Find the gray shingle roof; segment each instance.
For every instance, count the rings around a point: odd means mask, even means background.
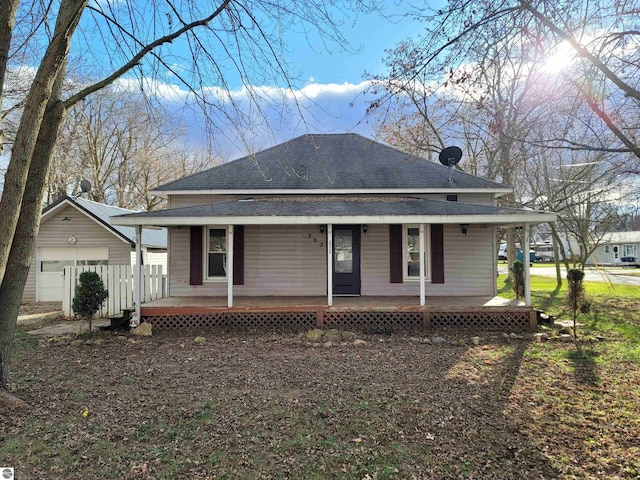
[[[246,200],[237,200],[147,212],[143,212],[126,215],[127,218],[151,218],[155,219],[189,217],[257,217],[284,216],[306,216],[310,217],[333,216],[425,215],[423,216],[500,215],[536,214],[540,212],[512,208],[413,198],[387,198],[345,199],[306,197],[305,198]]]
[[[87,213],[132,244],[135,243],[135,227],[112,225],[108,217],[119,215],[134,213],[134,211],[104,204],[80,198],[68,197],[62,197],[61,199],[43,209],[43,214],[50,210],[62,202],[67,201],[72,204],[79,207]],[[142,236],[142,245],[154,248],[167,248],[167,230],[163,228],[160,229],[143,229]]]
[[[356,134],[307,134],[259,152],[158,187],[154,192],[213,190],[254,190],[299,189],[314,190],[318,189],[345,190],[368,189],[439,189],[448,190],[509,188],[505,185],[456,170],[453,176],[453,182],[449,182],[449,169],[439,164],[408,154],[397,149]]]

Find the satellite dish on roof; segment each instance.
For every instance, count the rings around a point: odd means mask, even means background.
[[[80,188],[82,193],[87,193],[91,191],[92,187],[91,182],[85,179],[80,182]]]
[[[458,146],[454,146],[444,148],[439,155],[439,159],[440,163],[447,167],[451,167],[456,165],[460,162],[462,155],[462,151]]]
[[[450,168],[449,182],[453,182],[453,172],[456,165],[460,162],[462,155],[462,151],[459,147],[455,146],[445,147],[440,153],[439,156],[439,160],[441,164]]]

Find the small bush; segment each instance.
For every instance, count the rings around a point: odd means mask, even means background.
[[[91,331],[91,320],[101,307],[102,303],[108,298],[108,294],[100,277],[96,272],[85,271],[81,273],[79,277],[79,283],[76,287],[75,296],[72,303],[72,307],[76,316],[89,320],[89,331]]]
[[[590,310],[591,302],[587,299],[583,283],[584,275],[584,271],[577,269],[570,269],[567,273],[568,287],[567,304],[569,309],[572,313],[573,319],[573,323],[574,337],[577,338],[577,333],[576,329],[577,317],[579,313],[588,313]]]
[[[513,288],[517,299],[523,299],[525,295],[525,285],[524,270],[524,266],[523,261],[517,260],[513,262],[511,270],[513,275]]]

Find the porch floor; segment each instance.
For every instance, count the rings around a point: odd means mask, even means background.
[[[219,297],[169,297],[142,304],[141,308],[144,315],[173,313],[177,310],[184,311],[185,309],[203,311],[212,310],[233,310],[237,311],[250,310],[313,310],[350,309],[357,310],[391,310],[402,311],[468,309],[481,308],[512,307],[523,306],[523,304],[497,296],[433,297],[427,297],[425,307],[420,307],[418,297],[396,296],[333,296],[333,306],[327,306],[327,296],[300,296],[278,297],[271,296],[259,297],[234,297],[234,306],[229,309],[227,305],[227,297]]]
[[[151,322],[155,328],[170,328],[247,327],[270,328],[291,327],[299,329],[319,328],[368,330],[373,329],[384,330],[434,327],[459,327],[489,329],[527,329],[535,325],[535,313],[532,307],[499,297],[482,296],[472,297],[428,297],[426,306],[421,307],[417,297],[390,297],[342,296],[334,297],[333,306],[328,306],[326,296],[300,297],[234,297],[234,307],[227,308],[227,297],[170,297],[146,303],[141,306],[141,317]]]

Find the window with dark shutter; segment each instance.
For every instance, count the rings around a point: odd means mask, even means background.
[[[244,226],[239,225],[234,227],[233,256],[233,285],[244,285]]]
[[[190,285],[203,285],[203,228],[200,226],[190,226]]]
[[[402,225],[394,224],[389,226],[390,264],[390,283],[403,283],[403,266],[404,264],[402,256],[403,248],[403,242]]]
[[[431,224],[431,233],[430,237],[431,241],[431,282],[434,284],[441,284],[445,283],[444,258],[444,239],[443,224]]]

